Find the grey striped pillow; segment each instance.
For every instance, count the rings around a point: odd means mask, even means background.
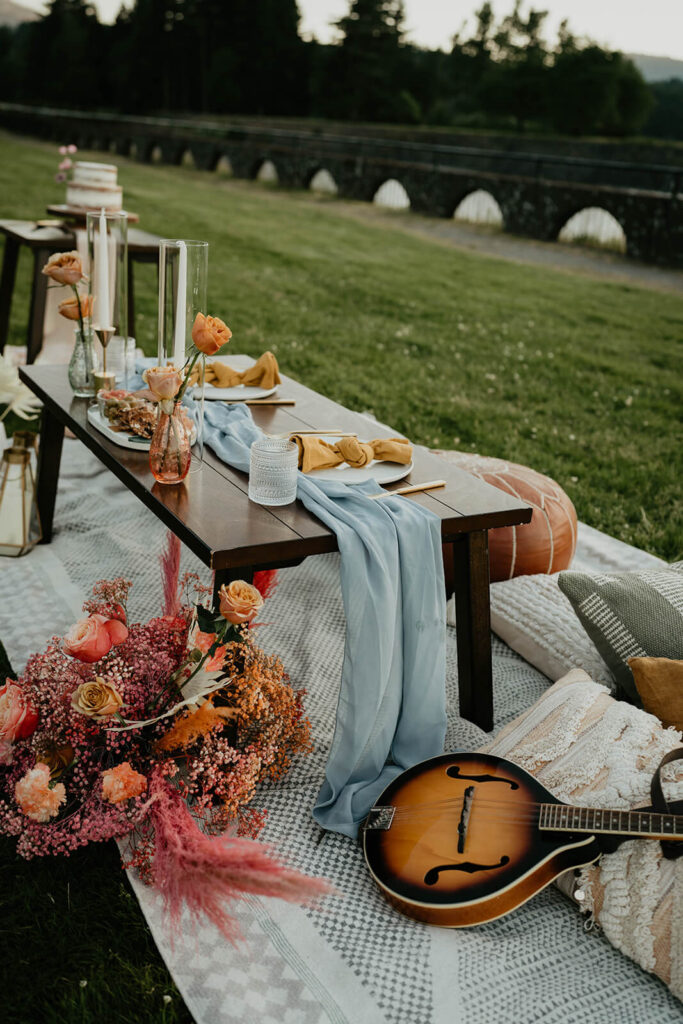
[[[683,659],[683,561],[665,568],[610,575],[565,571],[559,574],[558,581],[560,588],[569,600],[580,621],[614,676],[620,697],[637,705],[641,704],[627,660],[631,657],[667,657],[673,659]]]

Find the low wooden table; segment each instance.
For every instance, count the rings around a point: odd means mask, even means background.
[[[215,573],[215,588],[232,579],[249,577],[256,570],[296,565],[309,556],[337,550],[336,536],[298,502],[281,508],[267,508],[248,501],[248,476],[224,464],[207,448],[203,465],[178,486],[157,484],[150,472],[147,453],[130,451],[111,443],[87,421],[88,400],[73,398],[65,368],[44,365],[20,367],[20,377],[44,404],[38,471],[38,502],[45,543],[51,539],[64,429],[65,425]],[[415,449],[413,474],[403,483],[445,478],[447,487],[402,500],[413,500],[434,512],[441,519],[447,588],[456,598],[460,713],[489,732],[493,725],[493,711],[487,530],[530,521],[532,510],[521,502],[422,449]],[[294,407],[251,407],[255,422],[266,432],[278,433],[307,428],[333,427],[367,436],[391,436],[392,432],[320,395],[286,376],[277,394],[297,401]]]

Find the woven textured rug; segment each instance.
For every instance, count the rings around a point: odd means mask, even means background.
[[[312,910],[254,897],[242,902],[238,910],[244,941],[234,949],[211,927],[185,930],[172,947],[156,896],[134,878],[130,879],[156,942],[197,1024],[325,1024],[453,1024],[461,1020],[473,1024],[568,1024],[613,1024],[672,1024],[681,1020],[681,1006],[662,984],[613,949],[597,932],[587,933],[574,907],[556,889],[549,889],[505,919],[469,931],[447,931],[412,922],[390,909],[370,880],[357,844],[337,834],[322,834],[309,814],[320,783],[334,724],[345,631],[336,556],[322,556],[280,573],[280,584],[267,605],[259,642],[282,657],[294,684],[308,688],[307,709],[313,724],[316,752],[298,762],[283,782],[258,793],[258,803],[269,811],[263,838],[304,871],[330,878],[341,894]],[[135,581],[130,603],[134,619],[157,613],[160,592],[157,556],[165,541],[164,527],[76,442],[66,442],[53,543],[19,560],[3,559],[0,568],[0,634],[16,667],[22,668],[29,651],[13,610],[17,593],[24,595],[26,613],[39,628],[32,629],[31,646],[36,649],[53,634],[63,634],[79,614],[82,602],[96,578],[127,575]],[[533,703],[549,681],[494,637],[494,683],[496,728]],[[468,749],[481,743],[485,734],[457,716],[456,636],[449,628],[448,649],[449,749]],[[207,571],[185,550],[182,569],[194,568],[208,581]]]

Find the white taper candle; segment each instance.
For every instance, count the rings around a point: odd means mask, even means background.
[[[178,241],[179,257],[174,340],[173,363],[178,369],[185,363],[187,297],[187,253],[185,241]]]
[[[105,211],[103,207],[100,214],[96,253],[96,277],[97,289],[95,294],[94,319],[98,327],[109,330],[113,329],[109,285],[109,262],[108,239]]]

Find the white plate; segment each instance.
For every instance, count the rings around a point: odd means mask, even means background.
[[[350,484],[357,484],[372,480],[381,485],[392,483],[403,479],[413,470],[413,461],[406,465],[393,462],[373,460],[369,465],[361,468],[355,468],[345,463],[337,467],[327,469],[315,470],[306,474],[306,477],[315,480],[332,480]],[[333,444],[341,438],[337,435],[320,435],[321,439]]]
[[[102,416],[97,405],[90,405],[87,410],[88,422],[111,441],[119,446],[132,450],[149,452],[151,441],[128,432],[113,430],[106,419]],[[192,445],[196,439],[196,430],[193,425],[192,436]]]
[[[229,388],[217,388],[212,385],[204,385],[204,397],[208,400],[221,400],[246,401],[264,398],[274,394],[277,390],[277,386],[268,389],[256,386],[249,386],[239,385]],[[238,355],[213,357],[210,361],[216,361],[224,363],[239,371],[243,371],[256,363],[252,357]],[[198,398],[202,390],[196,386],[194,390],[194,396]]]

